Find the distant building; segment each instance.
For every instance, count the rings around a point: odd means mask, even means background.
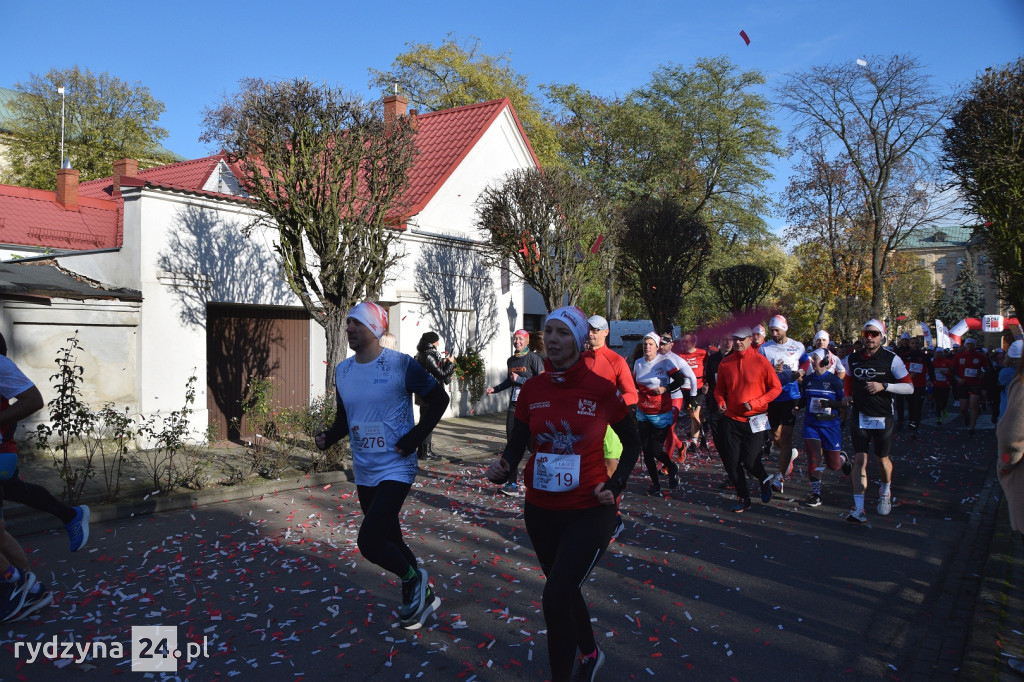
[[[930,273],[933,284],[947,290],[953,287],[960,268],[967,257],[972,259],[977,280],[984,290],[985,314],[1008,314],[1008,305],[1000,300],[990,265],[974,234],[973,227],[946,226],[934,228],[918,228],[903,244],[899,249],[918,258],[920,266]],[[959,320],[944,320],[947,325],[955,324]]]

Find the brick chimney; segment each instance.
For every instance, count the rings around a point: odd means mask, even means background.
[[[384,122],[388,123],[401,116],[405,116],[407,112],[408,98],[400,95],[390,95],[383,98],[384,114]]]
[[[121,177],[136,177],[138,173],[138,160],[127,158],[123,158],[114,162],[113,167],[113,184],[112,191],[115,195],[120,192],[120,181]]]
[[[67,209],[78,209],[79,170],[68,167],[59,169],[57,175],[56,201]]]

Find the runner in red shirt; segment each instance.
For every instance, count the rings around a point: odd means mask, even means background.
[[[953,357],[956,381],[956,394],[959,401],[964,425],[970,427],[969,435],[975,435],[975,429],[980,410],[980,404],[982,393],[984,389],[984,373],[989,370],[990,364],[985,354],[977,350],[977,342],[969,337],[964,343],[963,350]]]
[[[677,353],[691,368],[697,378],[697,393],[688,410],[690,418],[690,442],[688,446],[695,451],[700,447],[707,449],[706,438],[703,433],[702,409],[705,403],[705,397],[707,390],[704,381],[704,367],[707,356],[707,351],[697,347],[698,339],[696,333],[690,332],[681,338],[682,352]]]
[[[954,364],[949,351],[938,347],[935,351],[934,359],[932,363],[934,369],[933,398],[937,419],[937,424],[941,425],[946,417],[948,399],[952,386],[952,380],[954,372]]]
[[[577,649],[581,654],[576,674],[578,679],[592,679],[605,658],[596,641],[581,586],[610,543],[616,520],[616,497],[623,491],[641,450],[635,420],[610,383],[592,372],[580,358],[589,331],[587,316],[576,307],[563,307],[552,312],[544,323],[544,339],[547,355],[544,373],[526,380],[517,403],[513,433],[500,459],[493,462],[485,474],[492,483],[502,484],[517,468],[528,445],[534,449],[523,476],[527,484],[523,521],[546,579],[542,598],[552,682],[567,682],[572,675]],[[614,476],[608,478],[604,464],[604,435],[610,425],[623,443],[623,452]]]

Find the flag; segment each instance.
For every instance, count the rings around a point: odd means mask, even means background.
[[[949,349],[951,346],[949,335],[945,326],[940,319],[935,319],[936,335],[936,347],[939,348]]]
[[[922,332],[925,342],[925,347],[932,348],[933,346],[933,342],[929,327],[926,322],[921,322],[920,324]]]

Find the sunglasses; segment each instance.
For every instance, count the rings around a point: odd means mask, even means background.
[[[881,336],[881,332],[874,330],[864,330],[861,335],[865,338],[873,338]]]

